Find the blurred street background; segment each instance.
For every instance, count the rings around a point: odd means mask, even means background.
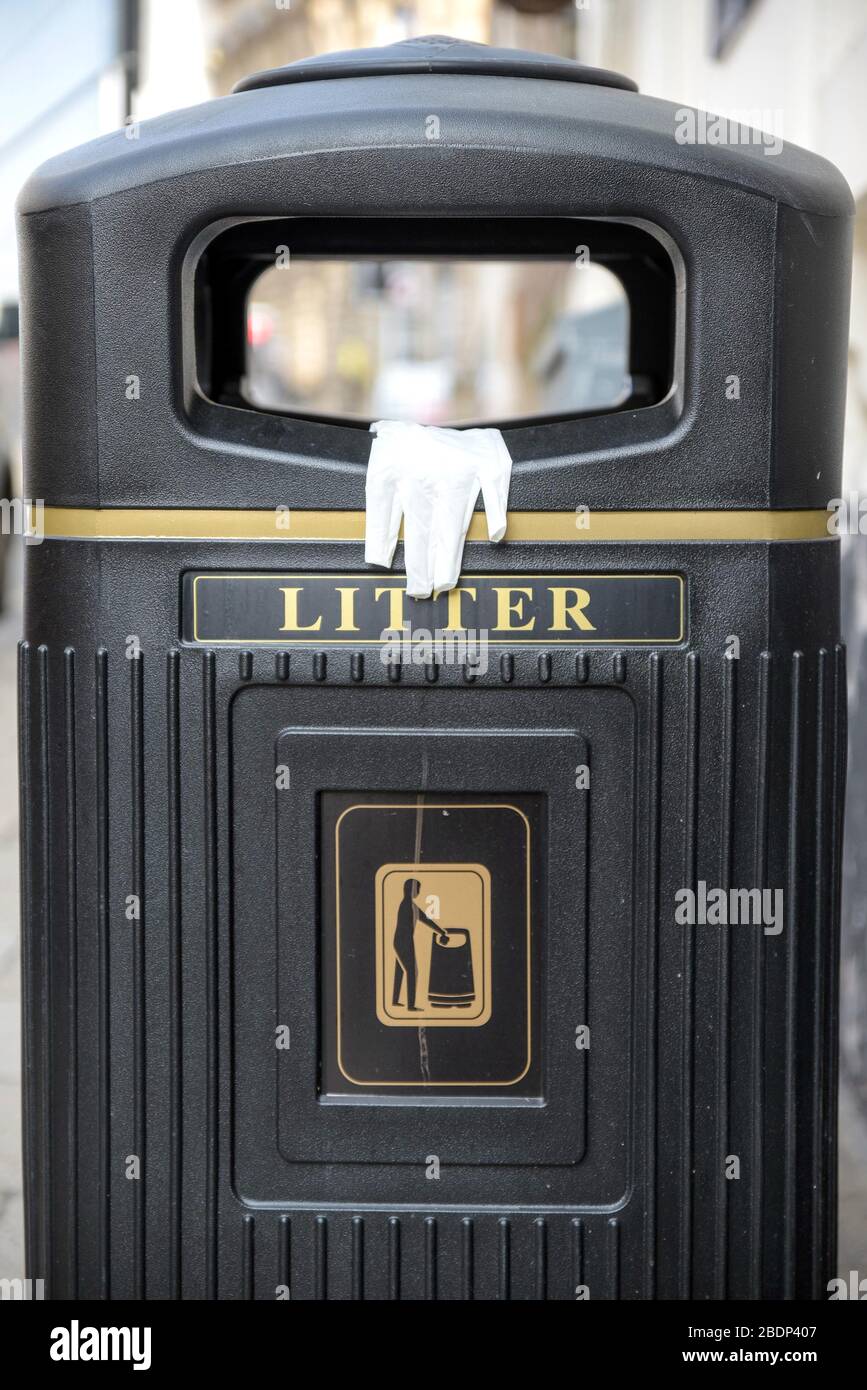
[[[848,179],[857,202],[844,491],[867,491],[867,7],[862,0],[403,0],[0,0],[0,497],[22,495],[18,402],[17,281],[13,201],[26,177],[43,159],[114,128],[229,93],[240,77],[305,56],[439,33],[492,44],[558,53],[629,74],[646,94],[740,118],[830,158]],[[606,271],[562,280],[560,266],[399,265],[360,276],[338,262],[308,263],[297,276],[263,275],[249,304],[247,396],[258,405],[360,416],[401,415],[434,423],[583,409],[616,401],[623,388],[625,309],[617,282]],[[850,667],[850,801],[845,868],[839,1269],[867,1274],[867,718],[867,535],[846,541],[844,596]],[[23,1273],[20,1153],[15,647],[20,625],[20,541],[0,536],[0,1168],[0,1277]],[[578,361],[577,337],[593,351]]]

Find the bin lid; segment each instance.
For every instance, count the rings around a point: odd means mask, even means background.
[[[301,59],[284,66],[252,74],[238,82],[233,90],[241,92],[294,83],[350,77],[372,77],[402,74],[465,74],[503,76],[565,81],[636,91],[638,87],[631,79],[613,72],[584,65],[576,61],[550,54],[490,46],[440,35],[432,35],[402,41],[388,46],[343,51]]]

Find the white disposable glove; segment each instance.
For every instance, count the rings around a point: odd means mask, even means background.
[[[465,539],[477,498],[482,491],[490,541],[501,541],[506,531],[508,495],[512,461],[499,429],[454,430],[393,421],[380,421],[370,425],[374,438],[367,472],[365,562],[390,568],[403,518],[408,596],[420,598],[435,596],[455,587],[459,580]]]

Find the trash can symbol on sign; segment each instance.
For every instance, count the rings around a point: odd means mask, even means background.
[[[441,949],[432,951],[428,998],[432,1007],[443,1008],[468,1008],[475,1000],[474,980],[469,932],[459,928],[447,928],[444,934],[435,938],[434,947],[446,948],[446,953]]]
[[[491,884],[489,870],[480,864],[385,864],[376,874],[376,962],[377,1018],[387,1026],[423,1026],[479,1027],[491,1017]]]

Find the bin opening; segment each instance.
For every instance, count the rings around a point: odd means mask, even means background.
[[[367,429],[372,419],[389,418],[444,425],[516,425],[587,417],[651,406],[663,400],[672,386],[675,326],[675,273],[669,254],[652,233],[628,223],[573,219],[402,219],[262,219],[234,225],[211,240],[195,268],[197,391],[214,405]]]

